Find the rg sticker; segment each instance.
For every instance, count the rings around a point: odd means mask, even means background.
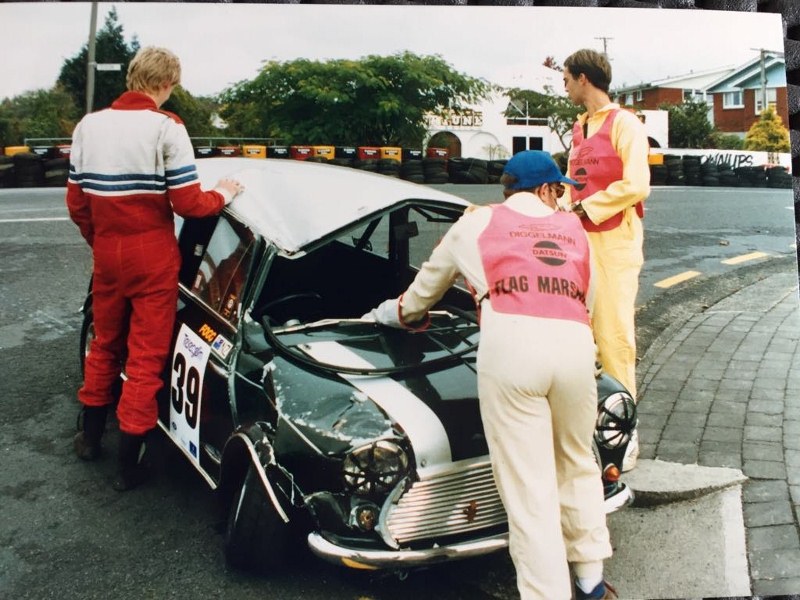
[[[203,379],[210,352],[210,345],[183,323],[179,331],[172,361],[170,399],[170,435],[195,463],[199,462],[199,417],[201,408]]]

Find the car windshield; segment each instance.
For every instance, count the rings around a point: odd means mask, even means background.
[[[341,231],[302,257],[275,256],[254,310],[254,317],[268,316],[275,326],[290,321],[309,322],[325,318],[358,318],[382,301],[400,294],[413,279],[419,267],[461,213],[463,207],[420,203],[409,203],[379,214]]]

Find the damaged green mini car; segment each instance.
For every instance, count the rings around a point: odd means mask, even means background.
[[[318,557],[355,568],[404,568],[483,554],[508,547],[507,519],[494,483],[479,412],[475,363],[479,332],[473,299],[464,288],[452,287],[433,311],[431,326],[421,333],[391,329],[360,318],[379,302],[402,292],[414,278],[418,266],[467,205],[466,201],[435,189],[353,169],[299,161],[214,158],[197,161],[205,185],[229,175],[241,181],[247,190],[217,217],[178,222],[178,238],[183,260],[172,350],[159,400],[159,426],[203,478],[230,503],[224,550],[231,566],[268,572],[280,564],[291,541],[301,536]],[[608,512],[630,502],[632,492],[616,477],[635,422],[635,406],[628,392],[614,378],[598,376],[598,418],[594,445],[604,476]],[[82,351],[92,336],[91,297],[85,303]]]

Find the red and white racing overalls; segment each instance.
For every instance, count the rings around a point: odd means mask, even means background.
[[[186,217],[202,217],[218,213],[225,204],[223,192],[201,190],[195,166],[193,150],[186,129],[177,116],[159,110],[151,97],[137,92],[126,92],[108,108],[85,116],[74,130],[66,199],[69,214],[92,249],[94,262],[92,294],[95,335],[85,362],[84,383],[77,396],[85,406],[104,406],[112,403],[112,387],[124,367],[126,375],[117,411],[121,431],[138,436],[155,427],[157,420],[156,392],[163,386],[161,377],[172,335],[177,302],[180,257],[174,232],[173,212]]]

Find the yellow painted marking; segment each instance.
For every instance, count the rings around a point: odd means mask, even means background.
[[[752,260],[769,256],[767,253],[761,252],[754,252],[748,254],[742,255],[721,261],[724,264],[733,265]]]
[[[661,288],[667,288],[683,282],[695,277],[702,273],[695,271],[687,271],[682,273],[655,283],[654,286]]]

